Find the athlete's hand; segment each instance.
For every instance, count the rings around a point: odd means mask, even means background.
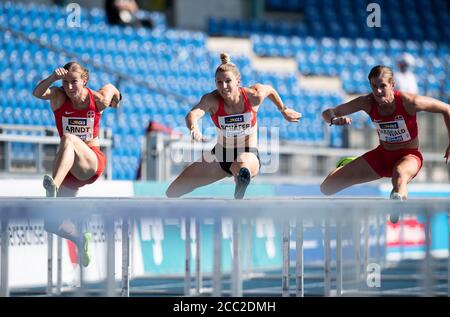
[[[204,142],[208,141],[206,140],[198,129],[194,129],[190,131],[191,136],[193,140],[200,142]]]
[[[285,110],[281,112],[283,116],[287,121],[292,122],[298,122],[302,116],[302,114],[292,109],[286,108]]]
[[[61,67],[59,67],[54,70],[51,76],[55,81],[58,80],[62,79],[67,75],[68,71],[65,69]]]
[[[350,125],[352,122],[352,118],[346,117],[335,117],[334,119],[333,117],[331,124],[334,125],[339,125],[337,126],[344,125]]]
[[[446,150],[444,157],[446,160],[446,164],[448,164],[448,161],[450,157],[450,144],[449,144]]]

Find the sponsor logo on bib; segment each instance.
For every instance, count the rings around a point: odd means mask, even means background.
[[[381,141],[389,143],[397,143],[406,142],[411,140],[411,136],[406,125],[404,118],[400,115],[395,117],[395,121],[387,122],[381,122],[378,120],[373,121],[375,125]]]
[[[94,117],[90,118],[80,118],[66,117],[62,116],[63,133],[67,133],[72,134],[77,136],[84,141],[89,141],[93,139],[94,123]]]
[[[225,137],[238,137],[242,136],[251,135],[253,130],[251,124],[252,116],[253,115],[249,112],[237,115],[222,116],[218,118],[220,128],[222,131]]]

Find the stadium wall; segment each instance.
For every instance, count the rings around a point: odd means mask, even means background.
[[[219,16],[223,18],[241,19],[245,19],[248,14],[249,1],[235,0],[229,0],[225,1],[219,0],[197,0],[183,1],[174,1],[175,21],[176,27],[185,29],[198,30],[206,30],[208,18],[211,16]]]

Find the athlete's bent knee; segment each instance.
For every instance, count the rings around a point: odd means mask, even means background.
[[[169,187],[166,191],[165,193],[167,198],[179,198],[181,195],[171,186],[169,186]]]
[[[320,190],[324,195],[329,196],[334,194],[335,192],[336,191],[332,191],[330,186],[328,186],[324,181],[320,186]]]
[[[64,144],[69,144],[73,143],[75,136],[69,133],[65,133],[61,138],[61,143]]]

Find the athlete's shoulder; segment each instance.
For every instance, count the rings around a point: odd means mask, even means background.
[[[272,88],[270,85],[266,85],[258,83],[248,87],[243,87],[243,90],[245,94],[250,102],[252,106],[259,106],[270,93]]]
[[[416,107],[417,103],[417,99],[418,95],[412,93],[406,92],[398,91],[398,95],[401,99],[403,106],[407,113],[410,113],[408,114],[413,115],[417,111]]]
[[[62,87],[54,86],[53,86],[49,89],[52,89],[56,92],[54,93],[59,93],[65,95],[66,95],[66,94],[63,88]]]
[[[217,109],[220,98],[220,96],[217,90],[212,91],[212,92],[204,94],[195,108],[200,108],[204,110],[204,111],[213,112]]]
[[[366,111],[370,111],[371,108],[375,101],[375,100],[372,93],[368,93],[370,94],[367,94],[359,96],[352,100],[355,104],[358,104],[361,108],[361,109]]]
[[[375,100],[372,93],[368,93],[370,94],[363,95],[359,97],[359,100],[364,103],[370,105],[374,102],[375,102]]]
[[[50,100],[50,104],[53,112],[54,111],[55,111],[62,107],[65,102],[67,98],[67,96],[63,88],[54,86],[54,87],[49,88],[52,89],[54,91],[54,95],[55,97]]]
[[[368,114],[370,114],[373,105],[375,101],[371,92],[368,94],[359,96],[355,98],[348,102],[354,110],[355,111],[363,110],[364,111]]]
[[[91,92],[96,102],[100,102],[103,98],[103,94],[102,93],[100,89],[100,91],[96,91],[91,89],[87,87],[86,88],[87,90]]]
[[[220,101],[221,99],[221,97],[218,91],[217,90],[213,90],[215,91],[212,91],[203,95],[201,99],[205,102],[212,103],[216,103]]]
[[[255,97],[263,94],[263,89],[268,85],[259,84],[261,83],[257,83],[253,85],[248,87],[242,87],[245,93],[249,96]]]
[[[66,99],[67,95],[65,91],[62,87],[61,87],[54,86],[49,88],[53,91],[55,98],[55,99],[64,100]]]
[[[417,96],[417,94],[409,93],[410,92],[397,91],[397,95],[404,101],[412,103],[414,102]]]
[[[105,110],[106,108],[111,107],[111,102],[113,98],[114,100],[114,96],[109,100],[104,96],[108,94],[107,91],[112,85],[108,84],[96,91],[87,87],[85,88],[92,94],[96,107],[96,109],[101,112]]]

